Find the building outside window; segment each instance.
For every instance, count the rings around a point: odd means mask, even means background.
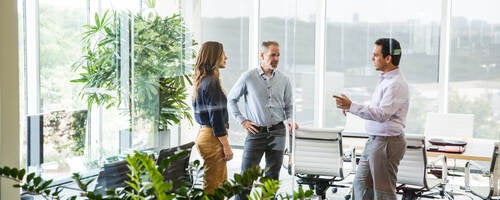
[[[227,93],[242,73],[251,68],[258,67],[258,46],[262,40],[277,40],[281,46],[280,70],[291,78],[295,105],[294,119],[302,126],[342,127],[345,121],[340,111],[335,108],[331,94],[345,93],[358,102],[368,102],[379,77],[370,60],[375,39],[382,37],[394,37],[401,42],[403,50],[401,67],[410,85],[411,99],[407,133],[422,133],[426,114],[430,112],[440,112],[440,107],[447,105],[447,112],[475,114],[474,136],[480,138],[499,139],[500,121],[500,84],[499,80],[500,20],[492,9],[498,3],[493,0],[481,0],[479,4],[461,0],[453,1],[451,12],[449,65],[440,67],[441,37],[442,13],[445,9],[439,1],[402,2],[393,0],[384,0],[384,3],[359,0],[346,2],[337,0],[291,1],[206,0],[200,1],[161,0],[157,2],[157,14],[164,18],[176,13],[183,17],[186,26],[179,40],[183,44],[179,55],[186,58],[195,54],[200,43],[211,40],[223,42],[228,58],[227,69],[221,71],[222,82]],[[185,118],[177,125],[162,129],[155,124],[162,111],[159,107],[161,96],[151,95],[152,102],[138,103],[144,95],[134,89],[152,78],[137,72],[138,63],[146,60],[142,55],[137,57],[135,31],[132,20],[126,13],[152,12],[143,1],[83,0],[69,2],[58,0],[38,0],[23,2],[20,36],[23,80],[22,119],[26,119],[22,133],[23,162],[28,167],[43,174],[47,178],[67,178],[74,172],[83,172],[98,168],[104,163],[123,158],[125,154],[134,150],[154,150],[195,140],[198,126]],[[88,101],[81,97],[82,84],[71,80],[79,79],[85,71],[73,65],[83,56],[81,39],[85,24],[95,24],[95,13],[102,17],[107,9],[117,11],[116,27],[121,59],[112,79],[119,87],[114,90],[87,90],[87,92],[99,92],[120,99],[115,106],[97,105],[88,106]],[[230,121],[231,145],[242,147],[246,134],[231,116]],[[449,82],[447,102],[439,101],[443,91],[439,89],[444,83],[439,74],[445,67],[449,68]],[[190,106],[192,88],[188,85],[185,103]],[[179,65],[189,73],[193,60]],[[133,110],[145,105],[149,108],[138,113]],[[189,108],[177,110],[192,112]]]

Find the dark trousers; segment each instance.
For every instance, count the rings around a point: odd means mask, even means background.
[[[278,129],[280,130],[275,130],[268,133],[266,132],[259,133],[255,135],[249,134],[246,138],[245,142],[241,168],[241,174],[243,174],[246,170],[255,166],[259,164],[265,153],[265,167],[269,169],[264,176],[274,179],[279,180],[279,175],[283,160],[283,155],[285,139],[285,129]],[[248,195],[250,191],[246,191],[245,193],[237,195],[235,199],[240,200],[245,200],[247,199],[246,195]]]

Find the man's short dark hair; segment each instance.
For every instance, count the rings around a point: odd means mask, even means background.
[[[381,38],[377,40],[376,39],[375,44],[381,46],[382,48],[382,52],[383,58],[388,57],[386,56],[391,55],[392,59],[392,61],[391,61],[394,66],[398,66],[400,61],[401,55],[402,53],[400,44],[396,39],[390,38]]]

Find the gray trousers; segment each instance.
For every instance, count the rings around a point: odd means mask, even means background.
[[[354,194],[354,199],[357,200],[396,200],[396,185],[398,168],[400,161],[403,157],[406,150],[406,141],[403,133],[401,136],[392,136],[388,137],[382,136],[370,136],[365,146],[363,153],[356,170],[356,175],[353,182]]]

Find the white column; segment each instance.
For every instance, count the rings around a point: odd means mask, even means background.
[[[259,54],[260,40],[259,42],[260,36],[259,32],[260,26],[260,0],[254,0],[256,1],[251,1],[250,5],[249,24],[249,65],[249,69],[253,68],[259,65],[258,52]]]
[[[323,124],[324,101],[325,89],[324,85],[325,73],[325,48],[326,14],[326,0],[317,0],[317,13],[316,17],[315,46],[315,90],[314,117],[314,127],[322,127],[324,123]]]
[[[448,97],[449,75],[449,64],[450,42],[450,38],[451,4],[451,0],[443,0],[442,3],[441,16],[440,41],[439,64],[439,78],[438,82],[439,86],[439,100],[438,104],[440,113],[448,113]]]
[[[18,19],[17,0],[2,0],[0,3],[0,27],[2,27],[2,31],[0,31],[0,108],[0,166],[20,167],[20,109],[19,105],[20,99],[19,94],[20,88],[19,81],[19,61],[18,54],[19,50],[18,43]],[[7,179],[1,179],[0,186],[0,199],[20,199],[20,189],[11,187],[14,182]]]

